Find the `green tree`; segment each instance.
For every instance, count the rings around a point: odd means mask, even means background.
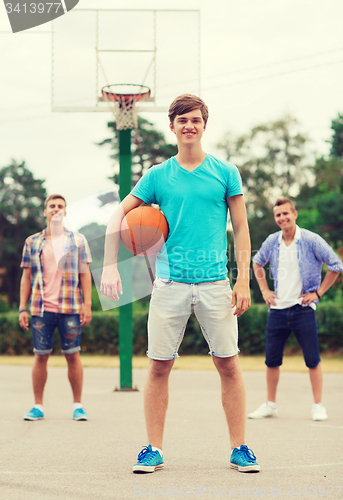
[[[299,212],[298,220],[300,225],[320,234],[325,239],[336,249],[343,247],[343,160],[338,157],[333,157],[326,159],[324,157],[317,159],[313,167],[313,171],[315,179],[311,185],[305,184],[302,188],[298,196],[296,201]]]
[[[333,135],[331,141],[331,146],[330,157],[336,157],[343,158],[343,116],[339,112],[336,119],[332,120],[331,128],[333,131]]]
[[[152,123],[138,115],[138,128],[132,130],[131,138],[132,162],[132,176],[133,186],[137,183],[140,178],[152,165],[159,164],[177,153],[177,146],[166,142],[164,134],[156,129]],[[112,152],[111,157],[114,161],[114,175],[110,178],[118,185],[119,165],[119,149],[117,131],[115,122],[111,121],[107,125],[113,134],[110,138],[105,139],[98,144],[99,146],[110,145]]]
[[[26,237],[42,229],[45,224],[44,213],[44,201],[46,197],[46,192],[43,180],[35,179],[32,173],[26,167],[24,162],[18,163],[13,159],[11,164],[0,169],[0,256],[1,268],[5,269],[0,287],[0,293],[7,297],[10,305],[19,302],[19,286],[21,274],[20,264],[23,245]]]
[[[225,151],[227,160],[232,162],[239,168],[242,178],[246,198],[248,214],[251,217],[262,217],[269,213],[273,201],[279,196],[284,195],[293,196],[297,194],[301,185],[306,181],[308,173],[306,158],[306,150],[307,136],[300,131],[297,120],[289,115],[278,120],[253,127],[250,132],[234,138],[228,133],[218,145],[219,148]]]
[[[331,129],[333,130],[330,153],[328,157],[321,157],[316,159],[312,169],[313,176],[314,180],[303,185],[296,199],[296,205],[299,212],[298,221],[299,225],[315,232],[319,234],[334,248],[341,258],[343,257],[343,116],[338,113],[338,117],[332,121]],[[340,275],[335,286],[330,289],[325,295],[325,299],[331,299],[337,296],[341,293],[343,286],[343,279]]]
[[[315,179],[313,185],[304,185],[296,200],[296,205],[299,211],[298,220],[298,224],[321,235],[339,255],[342,260],[343,256],[343,162],[341,158],[337,157],[332,157],[327,159],[323,158],[317,159],[313,168]],[[342,291],[343,285],[343,281],[342,276],[339,276],[334,287],[330,288],[325,295],[325,301],[339,296]]]
[[[300,210],[299,217],[299,222],[309,229],[319,233],[323,237],[337,250],[343,248],[343,116],[338,112],[338,117],[332,121],[331,129],[333,130],[331,141],[331,149],[328,157],[321,157],[316,159],[312,169],[314,180],[310,183],[304,184],[297,198],[297,206]]]
[[[217,147],[226,152],[226,158],[238,167],[243,181],[243,187],[247,209],[252,248],[252,257],[257,252],[266,237],[277,230],[273,215],[272,208],[275,200],[280,196],[286,196],[290,197],[296,195],[310,174],[307,164],[306,152],[307,136],[300,130],[297,120],[289,115],[278,120],[253,127],[250,132],[237,137],[227,134]],[[251,271],[252,280],[251,285],[253,299],[257,302],[261,302],[262,298],[256,281]],[[232,274],[234,263],[230,262],[228,266],[230,274]],[[228,234],[229,247],[233,245],[232,235]],[[267,281],[272,286],[270,274],[267,269]]]

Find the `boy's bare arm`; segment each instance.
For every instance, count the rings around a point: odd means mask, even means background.
[[[86,269],[82,269],[79,275],[80,283],[81,288],[83,297],[83,304],[81,314],[81,326],[85,326],[92,320],[91,305],[92,281],[89,265],[90,264],[86,264]]]
[[[104,259],[102,276],[100,289],[103,294],[113,300],[119,300],[119,294],[122,294],[122,286],[117,264],[117,259],[120,243],[120,228],[122,220],[126,213],[137,207],[145,203],[140,199],[130,194],[129,194],[119,205],[114,212],[108,224],[106,232],[104,254]]]
[[[20,284],[20,301],[19,310],[25,310],[31,294],[31,268],[23,268],[23,272]],[[29,317],[28,312],[24,311],[19,314],[19,323],[22,328],[27,331],[29,330]]]
[[[250,268],[251,250],[250,237],[244,200],[242,195],[239,195],[227,198],[234,234],[235,250],[238,272],[236,283],[233,288],[232,301],[232,307],[236,306],[235,314],[237,317],[241,315],[250,307],[251,303],[249,282],[250,280]]]
[[[268,306],[272,305],[274,306],[276,305],[275,298],[278,298],[274,291],[270,290],[267,283],[265,275],[265,272],[263,267],[253,262],[253,267],[254,273],[256,278],[264,300]]]

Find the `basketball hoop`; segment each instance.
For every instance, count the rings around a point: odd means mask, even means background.
[[[119,130],[123,130],[137,128],[137,111],[135,105],[136,102],[149,99],[151,91],[149,87],[137,84],[114,84],[112,85],[104,86],[101,91],[102,95],[102,100],[109,103],[113,103],[112,111],[114,112],[116,120],[116,128]]]

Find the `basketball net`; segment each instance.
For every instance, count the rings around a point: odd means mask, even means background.
[[[117,130],[124,130],[137,128],[138,124],[136,102],[147,100],[150,96],[150,89],[147,87],[142,85],[128,84],[117,84],[103,87],[102,92],[103,100],[109,103],[111,109],[115,116]]]
[[[123,99],[118,101],[114,103],[114,107],[113,111],[115,116],[116,124],[116,128],[119,130],[133,129],[138,127],[138,117],[136,108],[135,103],[136,103],[135,96],[133,95],[128,99]]]

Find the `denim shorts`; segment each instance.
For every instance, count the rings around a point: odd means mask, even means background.
[[[238,345],[238,337],[237,318],[233,315],[234,311],[231,306],[232,294],[229,279],[211,282],[203,282],[194,284],[177,282],[165,279],[156,278],[154,282],[149,311],[148,326],[148,357],[155,360],[170,360],[178,357],[178,349],[182,341],[189,316],[194,312],[210,350],[209,354],[219,357],[230,357],[235,355],[239,352]]]
[[[277,367],[282,365],[283,351],[289,336],[293,331],[301,347],[307,368],[315,368],[321,360],[319,353],[315,312],[310,306],[302,306],[297,304],[289,308],[283,309],[270,309],[267,325],[266,334],[266,357],[265,364],[269,367]]]
[[[34,347],[33,351],[37,354],[41,355],[50,354],[53,349],[53,338],[54,332],[57,326],[60,338],[62,352],[65,354],[71,354],[80,351],[81,329],[80,315],[76,314],[65,314],[49,312],[44,312],[44,317],[32,316],[31,325]]]

